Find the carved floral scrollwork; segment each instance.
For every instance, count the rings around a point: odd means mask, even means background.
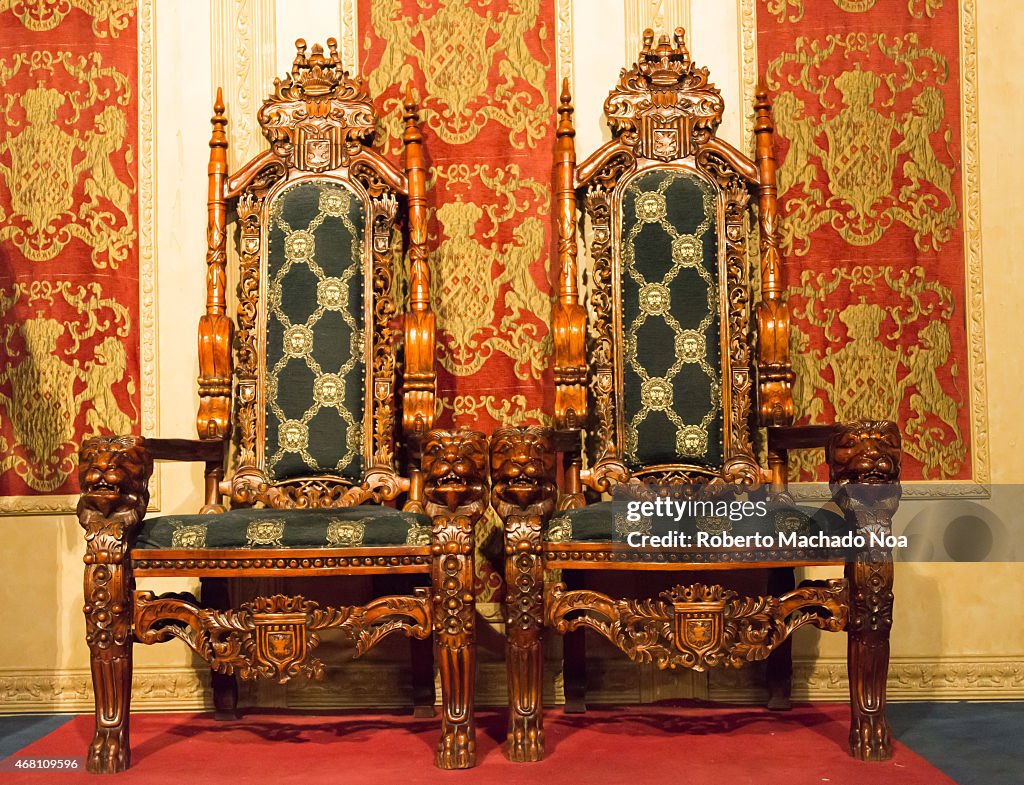
[[[809,582],[781,597],[742,597],[719,586],[677,586],[661,595],[663,600],[615,600],[601,593],[587,590],[567,591],[563,583],[551,587],[545,622],[562,634],[584,627],[596,630],[636,662],[650,662],[663,669],[681,667],[702,671],[711,667],[742,667],[745,663],[764,659],[797,628],[808,624],[834,632],[845,628],[848,608],[846,580],[831,580],[824,582]]]
[[[718,90],[709,81],[708,68],[698,68],[690,59],[682,28],[677,28],[670,44],[668,36],[662,36],[656,46],[652,30],[645,30],[642,49],[633,67],[623,71],[618,84],[605,101],[604,110],[613,134],[628,144],[635,145],[644,157],[668,161],[686,156],[712,138],[722,119],[724,103]]]
[[[325,674],[322,662],[309,654],[319,643],[319,632],[325,629],[338,629],[355,642],[357,655],[363,654],[388,634],[401,630],[408,636],[422,639],[430,636],[431,614],[427,589],[419,589],[414,596],[390,596],[377,599],[364,606],[325,608],[300,596],[259,597],[235,610],[220,611],[205,609],[186,595],[155,595],[151,592],[137,592],[135,596],[135,635],[141,643],[151,644],[177,637],[184,641],[218,673],[233,673],[245,680],[274,679],[281,683],[300,675],[319,680]]]

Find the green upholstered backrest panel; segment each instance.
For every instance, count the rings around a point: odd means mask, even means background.
[[[314,180],[287,186],[274,199],[269,209],[268,254],[266,279],[267,337],[265,471],[269,479],[280,480],[307,475],[332,474],[358,480],[363,472],[364,352],[363,240],[365,232],[365,209],[362,200],[338,181]]]
[[[623,455],[630,468],[666,463],[684,463],[715,468],[722,464],[723,414],[721,399],[721,367],[716,200],[714,188],[699,176],[679,170],[659,170],[646,172],[626,184],[622,200],[621,249],[621,278],[623,350]]]

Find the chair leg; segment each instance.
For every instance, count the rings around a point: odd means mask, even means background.
[[[563,687],[565,703],[564,710],[566,714],[581,714],[586,712],[586,692],[587,678],[585,629],[580,629],[564,634],[563,639]],[[563,578],[568,589],[574,590],[584,588],[584,576],[581,572],[564,571]]]
[[[95,734],[89,747],[86,767],[89,772],[113,774],[128,769],[130,765],[130,710],[132,675],[132,618],[133,580],[125,559],[112,561],[109,554],[89,550],[84,580],[85,597],[86,639],[90,652],[90,661],[95,701]]]
[[[507,740],[507,753],[510,760],[520,762],[540,761],[543,757],[543,655],[542,646],[544,591],[540,517],[514,514],[506,521],[506,579],[507,593],[505,606],[507,678],[510,710]]]
[[[847,565],[846,572],[850,587],[850,613],[848,625],[848,669],[851,698],[850,752],[853,757],[867,761],[884,761],[892,756],[892,739],[886,711],[886,687],[890,647],[889,643],[892,620],[893,594],[893,564],[888,558],[870,555],[859,556],[856,563]]]
[[[211,685],[213,696],[215,719],[219,721],[232,721],[241,718],[241,713],[238,708],[238,683],[234,674],[224,674],[211,669]],[[230,610],[230,601],[227,578],[200,578],[200,595],[205,607],[216,610]]]
[[[766,661],[766,684],[768,692],[767,708],[776,711],[791,710],[792,668],[792,639],[788,636],[771,654]],[[770,569],[768,580],[768,594],[777,597],[795,589],[795,575],[792,567]]]
[[[436,757],[436,765],[443,769],[461,769],[474,767],[476,760],[476,747],[474,711],[476,664],[473,544],[469,537],[470,528],[465,531],[451,532],[452,526],[446,533],[452,539],[458,539],[457,550],[453,549],[434,557],[432,571],[432,589],[435,638],[437,642],[442,699],[442,731]],[[468,518],[455,518],[455,526]],[[438,525],[435,520],[435,539]]]
[[[423,640],[410,637],[409,643],[411,667],[411,678],[414,706],[413,713],[416,718],[427,718],[434,717],[436,713],[435,707],[436,699],[434,676],[434,663],[433,642],[429,639]]]

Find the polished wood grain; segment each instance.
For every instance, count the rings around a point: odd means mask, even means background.
[[[725,107],[706,70],[692,63],[680,29],[656,42],[648,30],[636,63],[623,71],[604,108],[613,137],[577,167],[574,149],[573,108],[566,84],[560,100],[553,174],[559,292],[553,318],[556,429],[506,428],[493,434],[491,454],[495,507],[504,526],[509,727],[505,750],[513,761],[536,761],[544,756],[541,641],[545,628],[564,635],[563,679],[567,712],[585,711],[585,632],[603,636],[635,661],[671,668],[739,667],[766,659],[771,708],[788,709],[791,674],[790,634],[800,625],[847,632],[851,706],[850,753],[864,760],[883,760],[891,754],[891,736],[885,716],[885,686],[892,615],[892,562],[888,551],[866,549],[850,563],[798,558],[804,554],[772,547],[760,550],[632,548],[621,542],[547,542],[543,536],[553,512],[580,509],[620,485],[734,483],[787,503],[789,451],[825,447],[834,499],[854,531],[887,529],[899,498],[899,431],[892,423],[860,422],[794,427],[789,312],[785,299],[786,271],[780,243],[775,128],[769,93],[762,83],[755,99],[755,155],[753,161],[715,136]],[[721,468],[671,463],[629,469],[623,461],[622,368],[624,352],[618,285],[622,268],[620,226],[624,184],[640,173],[662,169],[699,172],[718,191],[719,280],[723,282],[722,390],[724,458]],[[719,585],[679,584],[653,599],[616,598],[590,588],[585,577],[594,570],[689,573],[758,572],[765,589],[744,597]],[[592,239],[589,308],[579,306],[576,204],[586,210]],[[842,577],[794,584],[795,565],[844,567]],[[760,270],[749,271],[745,235],[751,219],[758,221]],[[767,430],[767,460],[759,464],[754,443],[756,426]],[[554,484],[555,455],[561,456],[560,488]],[[751,292],[758,272],[760,291]],[[877,489],[865,496],[860,486]]]
[[[257,118],[270,146],[230,176],[227,167],[226,109],[220,90],[215,100],[208,172],[206,310],[199,322],[199,439],[100,437],[86,441],[81,451],[79,521],[85,531],[85,613],[96,706],[96,725],[87,760],[88,771],[111,774],[128,768],[133,641],[148,644],[179,638],[211,666],[218,717],[237,717],[237,677],[286,681],[297,676],[321,678],[325,667],[312,653],[323,629],[341,630],[362,653],[395,631],[427,644],[413,647],[417,705],[425,715],[433,704],[432,641],[440,664],[442,727],[434,762],[442,768],[466,768],[475,764],[474,688],[476,675],[474,560],[475,527],[488,503],[487,444],[479,432],[435,431],[435,326],[427,252],[427,165],[417,106],[408,90],[404,104],[404,168],[399,168],[371,147],[377,118],[365,80],[352,78],[342,67],[334,39],[310,49],[300,38],[291,71],[276,81]],[[363,199],[367,219],[363,275],[368,282],[363,318],[367,346],[365,472],[361,479],[321,475],[274,481],[262,469],[267,283],[261,280],[268,233],[268,199],[289,181],[311,178],[340,182]],[[432,523],[430,545],[342,548],[135,549],[134,543],[148,503],[148,482],[154,460],[199,462],[204,466],[204,506],[211,527],[228,506],[261,506],[285,510],[387,504],[430,516]],[[398,576],[390,591],[362,605],[323,607],[300,596],[274,593],[233,608],[228,579],[364,576]],[[234,323],[227,313],[227,216],[236,216],[239,241],[238,308]],[[200,577],[203,597],[135,591],[135,578],[148,577]],[[395,302],[393,237],[407,229],[409,302]],[[225,476],[229,443],[234,448],[230,474]]]

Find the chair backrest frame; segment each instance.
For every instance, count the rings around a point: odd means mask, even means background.
[[[783,298],[776,205],[774,127],[765,89],[759,88],[756,112],[757,162],[715,136],[725,108],[719,92],[709,80],[707,69],[693,65],[679,28],[672,44],[666,35],[655,46],[653,32],[646,31],[638,62],[624,71],[603,106],[613,137],[581,164],[576,166],[571,101],[566,83],[559,110],[555,170],[555,208],[559,233],[559,292],[554,319],[556,395],[556,424],[562,428],[586,427],[591,467],[585,474],[587,484],[604,490],[608,481],[679,482],[727,481],[754,486],[772,477],[756,460],[753,427],[792,423],[792,374],[788,353],[789,314]],[[723,410],[723,462],[719,470],[677,461],[628,469],[624,462],[622,300],[619,282],[622,269],[622,197],[629,184],[645,173],[658,170],[690,172],[714,186],[717,204],[719,300],[721,335],[721,403]],[[590,223],[592,270],[588,313],[579,300],[576,210],[579,201]],[[760,242],[760,299],[753,305],[753,271],[748,269],[748,217],[756,204]]]
[[[371,147],[376,130],[376,114],[364,80],[350,78],[338,59],[336,41],[329,39],[327,56],[318,44],[307,57],[305,41],[297,41],[297,54],[289,75],[275,81],[275,89],[259,109],[258,122],[271,147],[227,177],[224,105],[219,93],[215,108],[209,170],[207,311],[200,323],[200,407],[197,423],[200,439],[230,439],[234,419],[237,441],[234,472],[221,487],[235,505],[264,504],[271,507],[336,506],[391,499],[410,489],[412,468],[399,472],[399,445],[418,442],[434,423],[434,318],[430,309],[426,241],[426,169],[416,107],[407,90],[405,106],[405,170],[400,170]],[[305,182],[338,183],[362,202],[365,214],[362,248],[364,335],[363,358],[363,475],[360,481],[329,473],[275,480],[268,476],[264,444],[267,384],[268,256],[271,204],[285,189]],[[226,315],[226,236],[229,204],[237,213],[239,264],[237,330]],[[409,305],[394,302],[393,240],[400,225],[400,207],[407,216]],[[404,344],[404,369],[399,367],[398,348]],[[404,341],[395,320],[402,310]],[[235,363],[230,355],[233,331]]]

